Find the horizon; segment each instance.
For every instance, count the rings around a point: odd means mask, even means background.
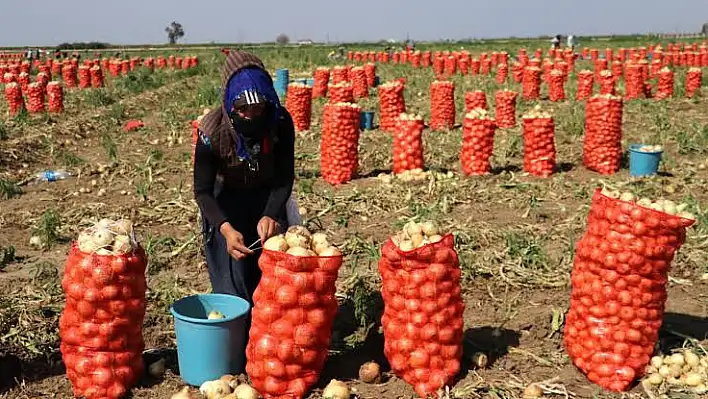
[[[283,1],[240,4],[221,0],[213,1],[207,6],[184,0],[154,0],[148,3],[135,0],[97,5],[87,0],[67,0],[57,3],[40,0],[7,3],[0,18],[0,47],[52,47],[62,43],[97,42],[115,45],[160,45],[168,42],[164,28],[173,20],[184,25],[185,37],[177,44],[188,45],[217,43],[244,44],[272,43],[278,34],[285,33],[293,43],[308,39],[320,43],[356,43],[411,39],[420,42],[454,41],[471,39],[536,38],[558,34],[582,37],[593,36],[700,33],[702,23],[708,22],[708,0],[678,0],[669,3],[640,0],[599,0],[588,4],[577,0],[561,3],[545,0],[539,0],[531,4],[522,0],[466,2],[462,0],[438,0],[434,6],[414,6],[403,0],[390,0],[383,2],[361,0],[355,4],[350,3],[334,4],[320,0],[303,0],[296,3]],[[31,25],[17,15],[25,14],[31,9]]]

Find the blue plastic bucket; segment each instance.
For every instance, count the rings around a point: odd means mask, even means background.
[[[632,144],[629,148],[630,156],[629,165],[629,169],[630,176],[638,177],[655,175],[658,171],[658,168],[664,151],[650,152],[639,151],[640,148],[644,146],[643,144]]]
[[[311,79],[306,79],[306,85],[310,87],[313,87],[314,85],[314,79],[310,78]]]
[[[360,115],[360,129],[363,130],[373,130],[374,112],[372,111],[363,111]]]
[[[378,86],[380,83],[380,78],[379,76],[375,76],[374,82],[374,86],[372,87],[378,87]]]
[[[204,382],[217,379],[226,374],[238,374],[244,371],[246,362],[244,351],[247,333],[246,316],[250,309],[250,304],[245,300],[235,296],[223,294],[201,294],[185,297],[175,302],[169,309],[174,317],[179,369],[182,378],[188,385],[199,386]],[[226,317],[222,319],[206,319],[211,311],[219,311]]]

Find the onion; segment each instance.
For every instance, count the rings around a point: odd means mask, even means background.
[[[488,365],[489,361],[488,357],[485,353],[477,353],[473,354],[472,358],[472,362],[476,367],[480,368],[484,368]]]
[[[327,241],[322,242],[314,242],[313,240],[313,248],[312,248],[314,252],[321,256],[322,252],[332,246]]]
[[[289,255],[299,257],[312,257],[316,256],[316,254],[310,250],[303,247],[295,246],[293,246],[285,252]]]
[[[404,240],[403,242],[402,240],[399,246],[399,249],[405,252],[413,251],[411,250],[415,249],[415,247],[412,242],[408,240]]]
[[[324,257],[335,257],[342,256],[342,255],[341,251],[337,248],[333,246],[330,246],[322,251],[319,255],[319,256]]]
[[[220,380],[216,380],[204,382],[200,387],[200,392],[208,399],[221,399],[225,396],[231,393],[231,388],[227,382]]]
[[[307,236],[296,234],[286,234],[285,239],[287,244],[291,249],[295,247],[306,249],[310,248],[310,238]]]
[[[237,383],[238,385],[238,381],[235,376],[228,374],[226,374],[221,377],[220,376],[220,380],[224,381],[229,384],[229,385],[232,389]]]
[[[375,384],[380,383],[381,379],[380,366],[375,362],[367,362],[360,367],[359,372],[359,378],[362,382],[370,384]]]
[[[212,311],[208,314],[207,319],[212,320],[225,318],[225,316],[224,314],[220,312],[215,310],[216,311]]]
[[[122,235],[132,236],[133,234],[133,225],[131,221],[126,219],[123,219],[116,221],[113,226],[113,228],[117,234]]]
[[[233,391],[232,396],[236,399],[257,399],[259,395],[255,389],[249,385],[244,383],[237,386]]]
[[[81,232],[78,237],[78,243],[80,251],[88,254],[93,253],[97,250],[99,246],[97,245],[92,236],[85,232]]]
[[[431,236],[427,239],[432,243],[436,243],[442,240],[442,236],[438,235],[434,235],[432,236]]]
[[[322,397],[328,399],[350,399],[350,392],[348,386],[343,382],[334,379],[323,389]]]
[[[112,244],[113,240],[113,234],[105,227],[99,226],[92,235],[94,241],[97,247],[102,248],[107,247]]]
[[[653,385],[660,385],[664,380],[664,379],[661,375],[657,373],[653,373],[648,376],[647,379],[648,382]]]
[[[288,244],[285,239],[283,235],[277,235],[270,238],[264,243],[263,248],[270,251],[284,252],[288,250]]]
[[[404,227],[404,232],[410,236],[415,235],[422,235],[423,231],[421,225],[418,224],[414,222],[408,222]]]
[[[124,254],[132,252],[133,248],[132,247],[132,243],[130,237],[126,235],[119,235],[116,236],[112,246],[114,252],[120,254]]]
[[[524,399],[528,399],[539,398],[543,396],[544,392],[539,386],[535,384],[531,384],[524,389],[523,396]]]
[[[429,237],[438,235],[439,234],[437,226],[432,222],[428,221],[421,224],[422,233]]]
[[[328,241],[327,236],[323,233],[317,232],[319,233],[316,233],[312,234],[311,239],[312,243],[314,244],[323,243],[327,243]]]

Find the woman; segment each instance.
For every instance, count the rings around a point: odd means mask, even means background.
[[[262,61],[251,54],[232,50],[227,57],[223,70],[223,106],[210,112],[202,119],[195,151],[194,188],[196,199],[202,214],[205,250],[210,281],[214,292],[235,295],[252,302],[253,293],[261,277],[256,249],[269,238],[287,228],[286,204],[291,195],[294,179],[294,144],[295,136],[293,122],[287,110],[281,106],[270,76],[265,70]]]

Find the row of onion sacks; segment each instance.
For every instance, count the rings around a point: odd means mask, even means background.
[[[305,84],[299,83],[291,83],[288,87],[286,102],[286,107],[291,115],[294,124],[295,130],[299,132],[309,130],[311,123],[313,89]]]
[[[360,107],[354,103],[342,102],[338,103],[328,103],[324,105],[323,114],[323,121],[320,146],[320,168],[323,179],[333,185],[343,184],[352,180],[358,170],[358,149],[360,130]]]

